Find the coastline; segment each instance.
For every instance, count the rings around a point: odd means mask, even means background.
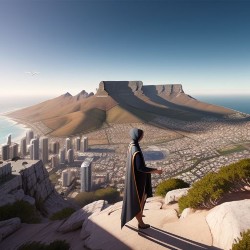
[[[44,129],[40,128],[43,126],[46,127],[43,123],[39,127],[39,124],[35,124],[35,125],[25,120],[9,116],[10,112],[4,114],[0,114],[0,117],[6,120],[11,123],[13,123],[13,126],[17,126],[23,129],[23,133],[20,135],[13,137],[12,136],[12,141],[17,142],[15,143],[20,143],[21,139],[26,136],[26,132],[30,129],[33,130],[34,134],[39,136],[43,136],[45,135],[49,137],[51,137],[50,136],[44,133]],[[40,121],[39,123],[41,123]],[[6,135],[7,137],[7,134]]]

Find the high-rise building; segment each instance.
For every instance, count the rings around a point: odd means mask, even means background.
[[[51,167],[53,168],[57,168],[59,165],[59,160],[58,155],[53,155],[51,158]]]
[[[11,143],[11,134],[8,134],[6,144],[8,144],[10,147]]]
[[[19,144],[15,143],[9,146],[9,158],[12,159],[18,156],[18,145]]]
[[[20,150],[20,154],[23,158],[27,153],[27,148],[26,137],[25,137],[21,139]]]
[[[64,164],[65,162],[66,156],[66,152],[65,148],[61,149],[60,148],[59,155],[59,162],[60,164]]]
[[[74,162],[74,153],[73,149],[69,149],[67,152],[67,159],[69,164]]]
[[[71,170],[69,169],[65,169],[67,170],[63,170],[62,173],[62,178],[61,176],[62,180],[62,186],[64,187],[68,187],[71,183],[73,179],[73,175]]]
[[[81,186],[81,192],[90,192],[92,187],[92,173],[91,164],[93,160],[93,158],[86,158],[84,162],[82,163],[81,168],[80,176]]]
[[[66,151],[67,153],[69,149],[72,149],[71,139],[70,138],[66,138],[66,142],[65,140],[66,146],[65,145],[66,149]]]
[[[80,137],[77,137],[75,140],[75,145],[76,151],[80,151],[81,141]]]
[[[62,181],[62,185],[63,187],[67,187],[68,185],[68,172],[64,170],[63,172],[62,170],[62,176],[61,177]]]
[[[3,144],[2,147],[2,151],[1,149],[2,153],[2,159],[3,161],[11,159],[10,158],[9,156],[10,156],[9,152],[10,154],[9,150],[10,152],[9,145],[7,144]]]
[[[86,152],[88,149],[88,138],[87,137],[83,137],[82,142],[82,152]]]
[[[52,142],[51,145],[51,150],[52,154],[59,154],[60,145],[58,141],[54,142]]]
[[[32,150],[33,148],[33,157],[30,159],[35,160],[39,160],[39,139],[35,138],[37,139],[32,139],[31,141],[31,145],[33,145]]]
[[[34,149],[33,151],[34,146],[35,145],[31,144],[28,146],[29,148],[30,159],[33,160],[34,158]]]
[[[30,142],[34,137],[34,132],[32,130],[28,130],[26,133],[26,140],[27,144],[30,144]]]
[[[40,140],[41,157],[41,159],[45,165],[46,164],[48,163],[48,138],[46,137],[41,137]]]

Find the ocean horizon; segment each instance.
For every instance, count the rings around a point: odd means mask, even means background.
[[[24,97],[26,98],[18,97],[20,98],[15,98],[11,100],[10,98],[1,98],[0,101],[0,144],[5,144],[8,134],[12,134],[12,141],[19,143],[21,138],[25,136],[26,132],[29,128],[22,124],[20,124],[2,115],[2,114],[19,109],[40,103],[51,98],[52,97]],[[192,95],[192,97],[203,102],[216,105],[225,107],[245,113],[250,114],[250,95],[232,95],[228,96],[222,95]]]

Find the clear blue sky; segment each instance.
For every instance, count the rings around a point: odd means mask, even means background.
[[[32,1],[22,0],[0,0],[0,80],[1,88],[0,95],[59,95],[68,91],[74,95],[84,89],[88,91],[95,91],[100,81],[105,80],[141,80],[146,84],[157,84],[180,83],[188,94],[219,94],[223,93],[250,94],[250,1],[191,1],[187,0],[157,1],[129,1],[124,0],[108,1],[102,0],[78,1],[70,0],[66,1],[54,0]],[[33,76],[28,71],[37,71],[41,73]]]

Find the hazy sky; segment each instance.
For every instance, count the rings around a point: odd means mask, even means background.
[[[68,91],[74,95],[84,89],[88,91],[95,91],[100,81],[105,80],[141,80],[146,84],[158,84],[181,83],[188,94],[231,93],[245,93],[250,94],[250,1],[203,1],[175,0],[171,1],[125,0],[108,1],[102,0],[77,1],[71,0],[66,1],[54,0],[33,1],[17,0],[0,0],[0,82],[1,86],[0,95],[59,95]],[[28,71],[37,71],[41,73],[33,76]]]

